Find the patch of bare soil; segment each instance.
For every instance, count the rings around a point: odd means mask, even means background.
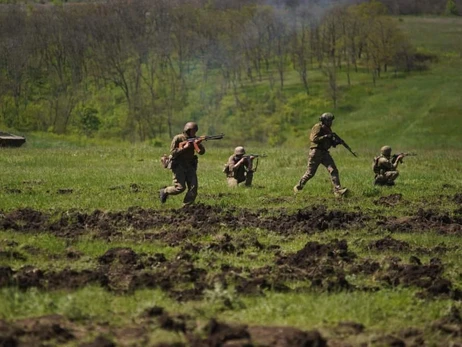
[[[119,230],[131,228],[137,230],[159,229],[176,230],[183,234],[193,230],[198,233],[208,233],[216,231],[223,227],[231,229],[239,229],[251,227],[270,230],[281,234],[308,233],[329,229],[348,229],[354,227],[362,227],[369,218],[359,212],[350,212],[330,210],[323,206],[319,206],[303,209],[294,214],[289,214],[283,211],[276,211],[276,214],[270,215],[268,210],[252,211],[244,209],[237,210],[233,208],[226,209],[200,204],[176,210],[164,211],[145,209],[135,207],[123,212],[105,212],[97,210],[89,214],[76,211],[67,211],[57,215],[52,215],[29,209],[19,209],[6,214],[0,214],[0,228],[26,232],[39,232],[50,231],[58,236],[73,238],[91,231],[104,238],[120,235]],[[162,235],[152,235],[146,237],[162,237]]]
[[[136,346],[149,345],[150,336],[156,328],[176,332],[184,337],[188,346],[200,347],[241,346],[274,346],[283,347],[326,346],[327,341],[317,330],[305,331],[290,327],[253,326],[229,324],[212,319],[203,327],[199,326],[194,317],[182,315],[171,315],[158,306],[143,314],[137,322],[128,325],[113,327],[106,325],[100,325],[89,322],[83,322],[79,324],[69,321],[65,317],[57,315],[30,318],[13,322],[0,321],[0,345],[5,346],[22,346],[59,345],[67,343],[80,343],[79,346],[84,347]],[[161,343],[156,346],[187,346],[181,343]]]
[[[447,315],[436,321],[432,324],[432,328],[446,335],[450,335],[456,337],[462,337],[462,317],[460,312],[458,308],[454,306],[452,306],[449,313]]]
[[[458,289],[454,289],[451,281],[442,277],[444,269],[442,262],[436,258],[431,259],[429,264],[422,264],[418,257],[415,257],[414,264],[405,264],[401,263],[400,259],[389,259],[389,263],[384,266],[376,278],[381,281],[391,286],[415,286],[424,290],[417,295],[423,298],[430,298],[440,296],[451,298],[455,300],[462,300],[462,292]]]
[[[462,216],[455,215],[451,216],[446,212],[438,212],[431,210],[419,209],[416,215],[412,216],[383,218],[377,222],[377,226],[385,230],[393,232],[407,232],[430,231],[435,231],[441,234],[449,234],[462,235]]]
[[[392,194],[387,196],[383,196],[378,199],[373,201],[374,204],[383,206],[392,207],[402,202],[402,194],[398,194]]]
[[[409,251],[411,247],[410,246],[407,242],[394,239],[392,237],[388,236],[384,238],[379,240],[373,241],[369,243],[368,247],[370,250],[383,251],[388,251],[388,250],[400,252],[405,252]]]
[[[327,244],[323,244],[316,242],[308,242],[302,249],[295,253],[284,256],[280,256],[276,261],[280,271],[282,278],[292,277],[295,275],[297,279],[310,280],[312,288],[324,289],[328,291],[347,290],[351,290],[356,289],[346,279],[345,265],[353,263],[355,258],[357,257],[355,253],[349,251],[347,242],[344,240],[334,240]]]

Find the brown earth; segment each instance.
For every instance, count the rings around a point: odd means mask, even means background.
[[[28,264],[17,269],[11,266],[0,266],[0,288],[15,287],[25,290],[33,288],[44,290],[74,290],[93,283],[118,294],[126,294],[142,288],[159,288],[178,301],[200,300],[219,283],[225,289],[232,286],[238,295],[264,295],[268,291],[282,292],[325,291],[376,291],[383,287],[411,287],[419,290],[418,297],[425,300],[443,298],[457,302],[462,300],[462,291],[444,275],[445,266],[439,258],[434,257],[424,264],[416,255],[436,255],[459,249],[458,245],[449,246],[442,244],[429,249],[415,247],[388,234],[427,231],[444,234],[462,235],[462,219],[460,215],[421,209],[405,217],[369,216],[360,211],[354,212],[330,210],[323,206],[314,206],[291,213],[281,210],[253,210],[216,207],[199,204],[177,210],[156,210],[133,207],[126,211],[85,213],[77,210],[49,213],[25,208],[0,214],[0,229],[30,234],[47,233],[66,239],[68,243],[83,235],[110,242],[120,236],[129,241],[158,241],[172,247],[178,247],[178,252],[171,258],[162,253],[152,254],[138,253],[127,247],[114,247],[93,261],[96,267],[80,270],[69,269],[51,270]],[[162,308],[154,307],[144,312],[134,323],[120,327],[84,322],[73,322],[62,316],[54,315],[7,322],[0,320],[0,346],[23,346],[58,344],[76,341],[82,346],[145,345],[154,329],[174,331],[183,336],[185,346],[342,346],[342,337],[367,334],[367,328],[356,322],[341,322],[325,335],[317,331],[304,331],[290,327],[251,326],[230,324],[212,319],[204,326],[198,325],[196,318],[168,313]],[[407,262],[395,256],[388,256],[382,261],[359,257],[350,247],[347,240],[335,239],[325,243],[313,241],[307,242],[302,249],[292,253],[284,253],[279,245],[261,243],[256,236],[231,233],[248,228],[256,228],[273,232],[285,238],[334,230],[348,231],[360,228],[387,235],[363,245],[370,252],[403,252],[413,254]],[[426,343],[423,331],[404,326],[402,331],[368,339],[374,345],[421,345]],[[262,252],[273,256],[273,260],[262,267],[235,266],[220,262],[215,264],[213,255],[228,254],[239,255]],[[0,245],[0,258],[28,262],[41,253],[40,249],[22,246],[13,241],[1,240]],[[446,317],[432,324],[431,329],[460,343],[461,336],[459,311],[455,308]],[[402,202],[400,195],[381,198],[375,203],[391,207]],[[73,261],[79,259],[83,254],[69,246],[64,254],[56,256]],[[367,276],[374,285],[360,286],[350,280],[355,275]],[[212,253],[210,264],[198,266],[196,261],[200,252]],[[235,307],[237,303],[225,298],[222,304],[227,308]],[[209,241],[194,241],[207,234]],[[460,204],[462,200],[457,194],[453,200]]]

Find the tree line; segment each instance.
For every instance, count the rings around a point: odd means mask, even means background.
[[[390,68],[394,71],[411,71],[419,62],[419,58],[405,36],[388,16],[386,7],[378,1],[329,7],[296,3],[280,5],[266,5],[244,0],[224,1],[115,0],[103,3],[78,3],[54,5],[0,5],[0,123],[7,127],[27,131],[48,131],[60,134],[79,132],[88,136],[109,136],[132,141],[139,141],[173,135],[180,124],[189,119],[199,120],[206,124],[206,131],[213,132],[226,126],[243,138],[247,136],[262,142],[282,143],[284,139],[279,130],[297,120],[297,112],[288,109],[284,101],[289,76],[296,76],[306,99],[312,94],[311,75],[321,72],[333,107],[337,106],[339,89],[337,75],[340,71],[347,75],[348,86],[356,73],[365,71],[371,75],[371,84]],[[237,128],[252,129],[243,135]]]

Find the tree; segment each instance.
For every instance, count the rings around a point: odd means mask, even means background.
[[[459,15],[457,7],[454,0],[448,0],[446,4],[445,14],[446,13],[448,15]]]

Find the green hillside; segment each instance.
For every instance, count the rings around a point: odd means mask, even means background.
[[[399,19],[401,29],[407,33],[412,43],[420,51],[437,55],[439,61],[432,64],[429,70],[411,73],[403,78],[390,76],[380,81],[376,88],[363,85],[357,86],[347,93],[353,99],[352,104],[355,109],[351,112],[336,112],[346,118],[337,122],[337,127],[342,129],[356,146],[377,147],[384,143],[413,148],[462,148],[462,121],[461,117],[462,101],[461,93],[462,79],[460,72],[462,65],[461,53],[462,31],[462,18],[447,18],[405,17]]]
[[[375,151],[386,142],[394,147],[414,149],[460,149],[462,145],[460,113],[462,100],[460,96],[462,57],[462,17],[389,17],[382,3],[373,1],[351,6],[326,9],[318,19],[313,19],[312,13],[267,6],[248,5],[238,8],[191,7],[168,4],[165,8],[156,3],[119,4],[123,11],[109,4],[91,5],[36,6],[28,12],[22,7],[5,7],[1,13],[0,58],[0,129],[26,135],[31,147],[45,147],[51,139],[83,145],[90,143],[125,142],[142,142],[166,148],[174,134],[180,132],[186,121],[193,120],[199,122],[200,134],[226,133],[226,137],[220,146],[231,147],[237,144],[305,148],[309,130],[323,112],[332,112],[337,116],[333,129],[354,147]],[[168,14],[171,22],[162,24],[163,11]],[[156,13],[144,21],[139,13]],[[102,8],[114,17],[101,16]]]

